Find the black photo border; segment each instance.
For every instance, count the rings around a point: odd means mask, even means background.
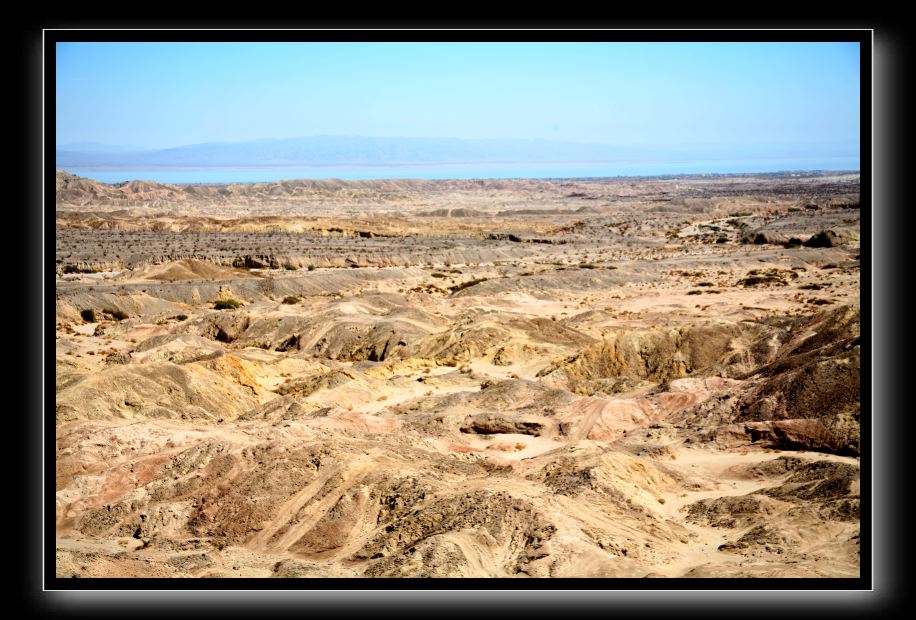
[[[110,614],[128,601],[144,603],[138,613],[175,607],[211,606],[250,615],[274,604],[291,611],[306,603],[311,611],[343,605],[426,605],[434,602],[471,606],[535,605],[544,610],[584,604],[634,610],[722,601],[753,603],[742,615],[788,606],[797,611],[829,608],[839,615],[886,608],[900,601],[904,576],[902,548],[893,536],[899,531],[900,516],[886,503],[896,498],[890,487],[902,470],[893,460],[902,458],[903,415],[894,390],[899,390],[901,342],[893,331],[902,316],[899,305],[887,297],[904,261],[901,237],[903,215],[892,210],[904,198],[902,178],[907,151],[902,137],[908,124],[902,105],[905,74],[903,37],[889,23],[876,20],[843,23],[825,30],[811,20],[803,26],[730,24],[717,26],[599,23],[408,24],[298,23],[290,30],[276,29],[290,24],[242,25],[210,29],[201,21],[194,30],[187,26],[119,24],[84,30],[83,25],[38,20],[20,33],[21,109],[19,129],[23,155],[16,167],[24,184],[23,212],[17,214],[23,233],[18,239],[34,271],[21,273],[24,297],[33,309],[25,318],[23,331],[23,420],[15,420],[23,432],[21,491],[32,516],[23,514],[18,543],[22,550],[21,589],[30,608],[47,611]],[[487,580],[241,579],[221,580],[60,579],[54,573],[55,546],[54,499],[54,313],[55,178],[54,45],[60,41],[467,41],[471,40],[642,41],[859,41],[861,54],[860,151],[862,228],[862,335],[862,460],[861,575],[858,579],[649,580],[613,579]],[[885,502],[877,514],[875,498]],[[883,165],[873,168],[873,154]]]

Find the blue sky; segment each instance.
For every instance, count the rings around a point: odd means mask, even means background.
[[[739,156],[759,155],[784,156],[802,152],[823,156],[857,156],[859,147],[859,44],[853,43],[115,43],[58,43],[56,75],[57,143],[96,142],[159,148],[208,142],[227,142],[320,135],[543,139],[650,147],[713,148]]]

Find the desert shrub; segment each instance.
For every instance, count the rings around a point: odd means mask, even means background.
[[[111,316],[116,320],[120,321],[128,318],[128,315],[122,311],[117,309],[106,308],[102,312]]]
[[[225,300],[219,300],[214,303],[214,309],[220,310],[229,309],[234,309],[238,308],[241,304],[237,300],[231,299]]]
[[[85,273],[99,273],[99,271],[91,268],[80,268],[75,265],[65,265],[63,271],[64,274]]]
[[[465,289],[479,284],[488,280],[488,278],[477,278],[464,283],[458,284],[449,288],[451,293],[455,293]]]
[[[746,287],[751,286],[756,286],[762,284],[766,284],[787,285],[784,279],[771,275],[749,275],[749,276],[739,281],[738,284]]]
[[[438,278],[444,278],[448,277],[446,274],[437,272],[435,272],[431,274],[431,277]]]
[[[285,270],[291,270],[293,271],[298,269],[298,267],[294,265],[287,263],[288,264],[284,264],[283,266]]]
[[[175,319],[179,321],[183,321],[187,319],[188,317],[187,315],[183,314],[179,314],[171,318]]]
[[[95,311],[91,309],[81,310],[80,315],[84,321],[91,323],[96,322],[96,317],[94,312]]]
[[[316,268],[316,266],[312,263],[310,263],[307,268],[309,272],[310,271],[314,271]]]
[[[283,304],[292,305],[300,302],[301,298],[297,296],[286,296],[282,301]]]

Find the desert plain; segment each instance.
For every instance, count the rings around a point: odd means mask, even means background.
[[[860,569],[860,175],[820,173],[558,180],[409,181],[298,181],[229,185],[168,185],[139,181],[112,185],[60,172],[56,173],[56,572],[58,577],[624,577],[858,577]]]

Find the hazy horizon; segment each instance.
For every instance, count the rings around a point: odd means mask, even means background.
[[[857,43],[57,43],[56,144],[84,152],[160,150],[219,145],[267,143],[318,137],[349,137],[367,140],[539,141],[635,150],[644,161],[664,159],[728,159],[859,158],[859,47]]]

